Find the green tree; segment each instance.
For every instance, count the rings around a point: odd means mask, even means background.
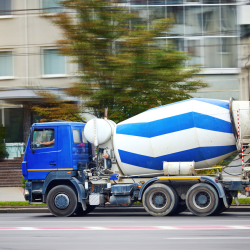
[[[54,23],[62,29],[64,36],[63,40],[58,41],[63,55],[69,56],[80,65],[78,80],[68,90],[68,94],[80,97],[84,100],[83,109],[94,110],[97,116],[101,116],[105,105],[109,108],[109,118],[118,122],[151,108],[190,98],[190,94],[207,85],[194,76],[201,70],[200,66],[187,67],[187,62],[190,58],[186,53],[176,50],[171,43],[160,47],[156,38],[170,30],[173,20],[169,19],[163,19],[153,20],[149,26],[135,15],[128,12],[127,8],[121,7],[113,1],[99,0],[65,0],[61,2],[66,11],[51,17]],[[77,13],[76,18],[72,13]]]
[[[36,114],[43,118],[39,121],[42,122],[53,121],[54,119],[61,120],[79,122],[83,122],[83,120],[79,114],[80,112],[76,104],[67,102],[67,101],[63,99],[58,95],[56,95],[47,90],[40,90],[36,92],[38,96],[44,100],[44,102],[32,106],[32,111]]]

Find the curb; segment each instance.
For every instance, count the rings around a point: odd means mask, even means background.
[[[140,206],[134,207],[125,207],[127,208],[121,207],[117,207],[113,206],[115,207],[98,207],[91,213],[136,213],[134,212],[142,213],[146,212],[143,206],[139,207]],[[37,208],[31,207],[24,207],[26,208],[20,207],[7,207],[3,208],[0,208],[0,214],[3,213],[50,213],[47,207],[35,207]],[[229,212],[249,212],[250,214],[250,206],[245,206],[241,205],[243,206],[232,206],[226,211]]]

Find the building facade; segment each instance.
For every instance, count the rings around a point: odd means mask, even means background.
[[[250,101],[250,85],[249,87],[250,79],[250,32],[246,32],[248,33],[244,33],[241,37],[241,43],[240,58],[241,68],[241,72],[239,76],[240,87],[240,100],[245,101]]]
[[[74,79],[78,66],[70,61],[70,59],[60,55],[56,41],[62,38],[62,31],[46,17],[63,10],[54,0],[0,0],[0,7],[0,101],[0,122],[7,128],[7,136],[6,141],[14,151],[12,143],[21,143],[25,140],[22,131],[32,123],[36,121],[36,117],[28,115],[30,104],[39,101],[34,90],[42,88],[48,88],[58,93],[69,85]],[[130,12],[137,13],[138,18],[131,21],[131,27],[142,21],[147,23],[149,28],[155,18],[171,18],[174,23],[170,32],[163,33],[161,37],[156,38],[159,44],[170,43],[178,49],[189,53],[191,58],[189,65],[201,64],[205,67],[199,76],[210,86],[199,91],[193,96],[206,98],[223,99],[228,100],[231,96],[239,100],[239,83],[238,76],[239,72],[238,57],[239,32],[237,19],[238,3],[234,0],[120,0],[120,5],[128,7]]]
[[[250,4],[240,7],[240,14],[241,12],[240,20],[241,34],[240,38],[241,42],[239,58],[241,72],[239,76],[239,80],[240,86],[239,85],[240,93],[240,100],[246,101],[250,101]]]
[[[179,50],[188,52],[192,59],[188,65],[200,64],[204,66],[204,70],[200,74],[204,82],[208,83],[209,87],[201,90],[194,94],[195,97],[222,99],[229,100],[230,96],[239,99],[239,84],[238,77],[239,71],[238,57],[239,31],[237,18],[239,2],[232,0],[130,0],[124,2],[129,6],[131,12],[136,12],[141,19],[148,20],[149,26],[153,19],[158,18],[172,18],[174,23],[173,27],[169,33],[162,34],[162,37],[157,39],[163,44],[170,42],[174,44]]]
[[[7,136],[5,140],[10,157],[19,156],[22,151],[22,146],[26,135],[22,132],[36,121],[29,108],[31,104],[39,102],[39,98],[36,94],[36,90],[47,88],[57,93],[61,93],[63,89],[68,87],[73,78],[78,67],[74,64],[70,63],[70,59],[60,55],[56,41],[62,38],[61,30],[56,27],[47,17],[59,11],[63,11],[54,0],[1,0],[0,3],[0,98],[0,123],[7,128]]]

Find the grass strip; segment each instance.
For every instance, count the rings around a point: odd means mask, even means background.
[[[46,206],[46,204],[32,204],[32,205],[27,202],[29,201],[3,201],[1,202],[0,203],[0,207],[11,206],[25,206],[23,207],[28,206]]]
[[[250,198],[240,198],[238,199],[240,204],[250,204]],[[232,204],[235,204],[234,198]]]

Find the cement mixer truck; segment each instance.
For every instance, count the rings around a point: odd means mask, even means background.
[[[36,123],[32,125],[22,165],[23,176],[27,181],[25,187],[25,197],[31,204],[46,203],[51,213],[56,216],[86,215],[91,212],[99,205],[111,204],[119,206],[130,206],[135,202],[140,201],[148,213],[154,216],[177,215],[187,209],[195,215],[204,216],[220,214],[229,208],[234,198],[238,205],[238,192],[248,194],[246,191],[249,186],[250,167],[248,162],[250,157],[250,102],[232,100],[228,101],[195,98],[151,109],[117,124],[107,118],[101,119],[95,118],[86,123],[68,122],[58,122]],[[202,175],[198,172],[203,169],[209,169],[238,150],[240,158],[240,164],[231,167],[227,166],[213,175]],[[231,171],[238,167],[238,172]]]

